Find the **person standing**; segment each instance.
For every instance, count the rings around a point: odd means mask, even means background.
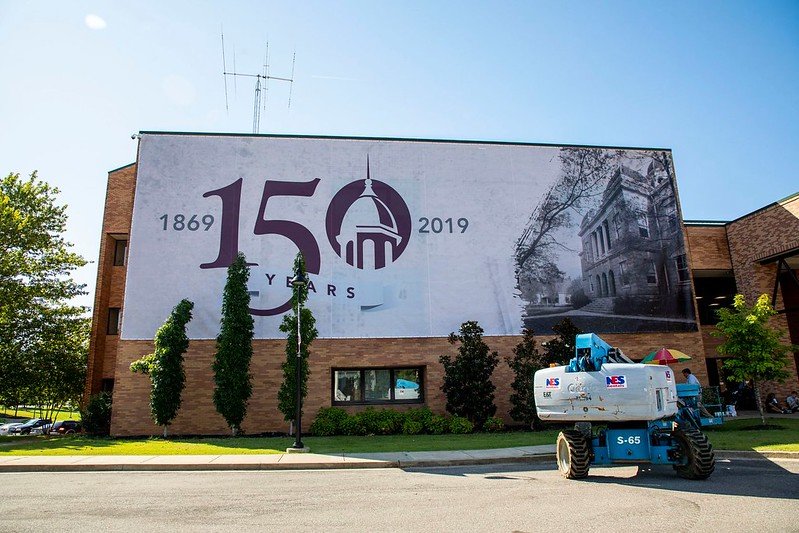
[[[682,372],[687,384],[696,385],[701,387],[699,380],[693,375],[690,369],[686,368],[682,370]]]

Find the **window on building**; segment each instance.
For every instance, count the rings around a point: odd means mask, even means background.
[[[603,255],[606,253],[605,240],[604,238],[602,226],[600,225],[597,230],[599,238],[600,248],[600,254]]]
[[[649,270],[647,272],[647,284],[657,284],[657,269],[655,263],[651,262],[649,266]]]
[[[714,271],[694,270],[694,284],[700,324],[705,325],[714,325],[719,321],[715,311],[721,308],[731,306],[737,289],[735,280],[730,271]]]
[[[638,221],[639,235],[644,238],[649,238],[650,235],[648,218],[646,211],[641,211],[638,215]]]
[[[114,253],[113,266],[124,266],[126,258],[126,252],[128,241],[124,239],[114,239]]]
[[[685,254],[680,254],[675,258],[676,268],[677,268],[678,280],[681,282],[689,281],[690,278],[689,273],[686,256]]]
[[[108,311],[107,334],[110,335],[118,335],[119,333],[120,320],[121,310],[120,308],[109,308]]]
[[[333,369],[332,401],[333,405],[352,404],[391,403],[423,403],[423,367],[411,367],[409,368],[375,368],[353,369]]]
[[[679,225],[678,224],[678,220],[676,214],[672,214],[668,216],[668,226],[671,233],[675,233],[678,229]]]

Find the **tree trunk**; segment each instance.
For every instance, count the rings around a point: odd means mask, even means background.
[[[760,391],[760,383],[753,379],[753,386],[757,405],[761,418],[762,426],[766,426],[766,421],[762,401]]]
[[[164,424],[163,427],[163,437],[166,439],[168,435],[167,436],[168,425]]]
[[[234,437],[236,437],[238,433],[238,427],[236,426],[232,426],[231,429],[233,438]]]
[[[292,420],[290,421],[289,430],[289,436],[293,436],[294,434],[294,421]]]

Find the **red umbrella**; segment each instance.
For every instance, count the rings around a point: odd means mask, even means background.
[[[642,360],[642,363],[650,364],[668,365],[691,359],[684,353],[677,350],[662,348],[650,354]]]

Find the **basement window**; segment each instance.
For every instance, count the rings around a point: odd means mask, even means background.
[[[404,368],[373,368],[351,369],[334,369],[332,373],[332,405],[367,404],[423,403],[423,367],[406,367]]]

